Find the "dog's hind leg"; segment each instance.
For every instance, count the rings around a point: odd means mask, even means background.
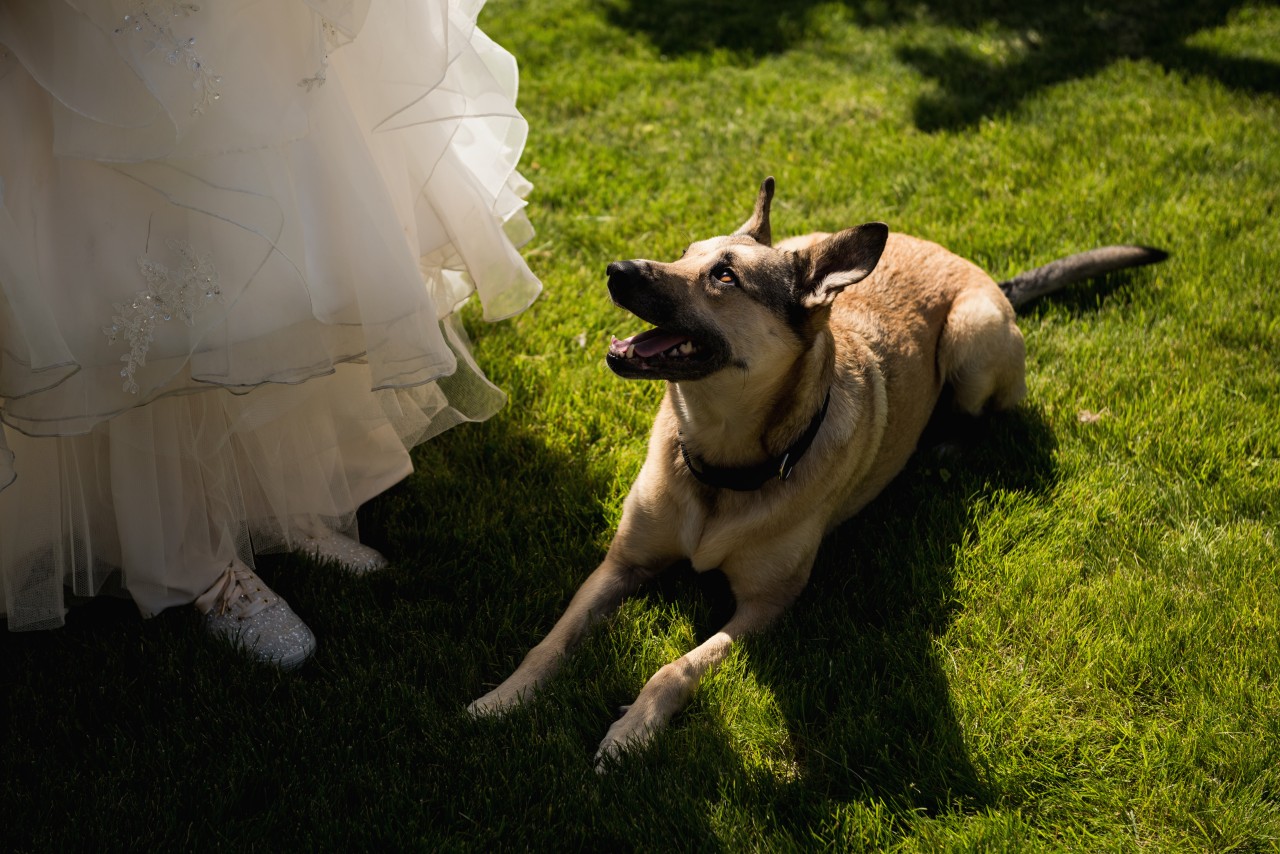
[[[992,282],[990,287],[969,289],[957,298],[948,315],[939,344],[939,360],[944,380],[951,386],[954,409],[975,417],[988,410],[1012,409],[1025,395],[1025,347],[1023,338],[1015,323],[1013,309]]]

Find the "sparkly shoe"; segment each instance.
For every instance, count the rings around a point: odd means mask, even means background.
[[[380,570],[388,566],[388,561],[380,552],[346,536],[327,530],[322,530],[319,534],[306,536],[298,546],[298,551],[322,562],[334,562],[355,575],[362,575]]]
[[[316,641],[309,627],[249,567],[234,561],[212,586],[196,600],[195,605],[205,616],[206,629],[212,635],[224,638],[262,660],[288,671],[299,666],[315,651]]]

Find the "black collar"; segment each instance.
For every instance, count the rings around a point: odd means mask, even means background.
[[[775,478],[784,482],[813,442],[825,418],[830,400],[829,389],[822,406],[812,419],[804,433],[781,454],[754,466],[742,467],[717,467],[699,459],[696,465],[681,439],[679,443],[682,455],[687,467],[697,480],[711,487],[739,491],[753,491],[762,488],[766,483]]]

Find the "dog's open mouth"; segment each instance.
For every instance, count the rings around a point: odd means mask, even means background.
[[[688,359],[696,356],[698,349],[694,342],[687,336],[655,328],[624,339],[613,338],[608,355],[641,365],[658,361]]]
[[[717,369],[723,362],[722,348],[715,338],[699,342],[689,335],[660,328],[655,328],[624,339],[613,338],[606,359],[608,366],[621,377],[641,379],[690,380],[700,378]]]

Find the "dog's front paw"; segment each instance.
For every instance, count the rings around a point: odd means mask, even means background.
[[[636,705],[622,707],[623,716],[612,724],[601,743],[595,755],[595,768],[598,773],[605,773],[620,758],[623,753],[640,749],[649,742],[663,723],[652,715],[647,715]]]
[[[561,651],[553,647],[548,653],[542,644],[529,652],[518,668],[493,690],[471,703],[466,709],[474,717],[503,715],[519,705],[532,699],[536,692],[555,672],[561,660]]]
[[[512,710],[525,700],[525,693],[517,689],[508,688],[507,683],[503,684],[474,701],[467,706],[467,711],[473,718],[488,717],[499,717]]]

